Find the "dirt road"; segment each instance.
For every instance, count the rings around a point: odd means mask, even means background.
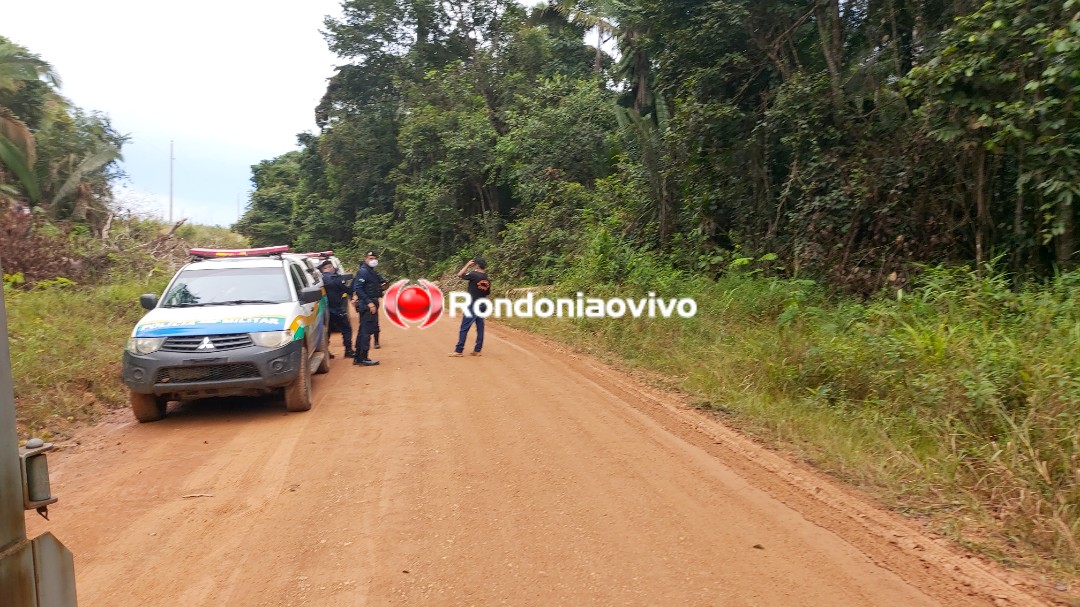
[[[490,325],[483,357],[448,358],[457,329],[452,319],[425,330],[385,328],[380,367],[359,368],[342,359],[339,338],[331,373],[314,378],[315,404],[310,412],[286,415],[280,402],[253,400],[175,404],[162,422],[137,425],[126,411],[77,437],[79,444],[51,456],[56,503],[50,524],[28,515],[32,534],[51,530],[75,553],[79,599],[82,607],[353,605],[925,606],[1044,605],[1019,583],[979,560],[966,557],[801,465],[793,464],[658,392],[585,358],[559,351],[532,337]]]

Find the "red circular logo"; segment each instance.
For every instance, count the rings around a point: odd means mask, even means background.
[[[427,292],[418,286],[414,285],[405,288],[401,291],[397,299],[398,308],[402,318],[411,322],[416,322],[426,318],[430,307],[430,298]]]
[[[406,321],[412,323],[421,322],[420,328],[425,328],[431,325],[441,316],[443,309],[443,295],[436,285],[423,279],[419,280],[420,285],[403,286],[408,283],[408,279],[402,279],[387,289],[384,298],[384,310],[387,317],[391,322],[400,327],[407,328]]]

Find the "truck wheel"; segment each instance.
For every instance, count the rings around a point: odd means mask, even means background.
[[[129,392],[129,398],[130,404],[135,417],[141,423],[151,422],[160,420],[165,417],[167,408],[167,401],[163,398],[157,397],[153,394],[148,394]]]
[[[311,407],[311,380],[310,363],[307,346],[304,344],[301,351],[299,376],[289,385],[284,390],[285,403],[287,411],[294,412],[308,411]]]

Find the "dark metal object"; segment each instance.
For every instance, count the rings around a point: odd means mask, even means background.
[[[49,479],[48,465],[45,453],[53,449],[52,443],[43,443],[37,439],[31,439],[24,448],[20,449],[20,459],[23,478],[23,501],[24,509],[29,510],[34,509],[48,520],[48,505],[55,503],[58,499],[52,496]]]
[[[53,445],[30,442],[29,448],[20,451],[15,426],[15,415],[4,292],[0,288],[0,329],[4,335],[0,342],[0,607],[73,607],[77,604],[75,588],[74,565],[71,553],[48,532],[30,542],[26,536],[24,508],[43,509],[57,500],[51,496],[45,452]]]

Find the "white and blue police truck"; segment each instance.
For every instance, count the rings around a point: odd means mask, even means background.
[[[132,411],[139,422],[157,421],[165,417],[168,402],[215,397],[256,396],[282,391],[288,411],[306,411],[312,406],[311,374],[329,371],[327,300],[320,278],[306,255],[289,253],[287,245],[250,249],[189,249],[193,259],[177,272],[160,298],[155,294],[143,294],[139,302],[148,312],[134,327],[123,356],[123,380],[129,390]]]

